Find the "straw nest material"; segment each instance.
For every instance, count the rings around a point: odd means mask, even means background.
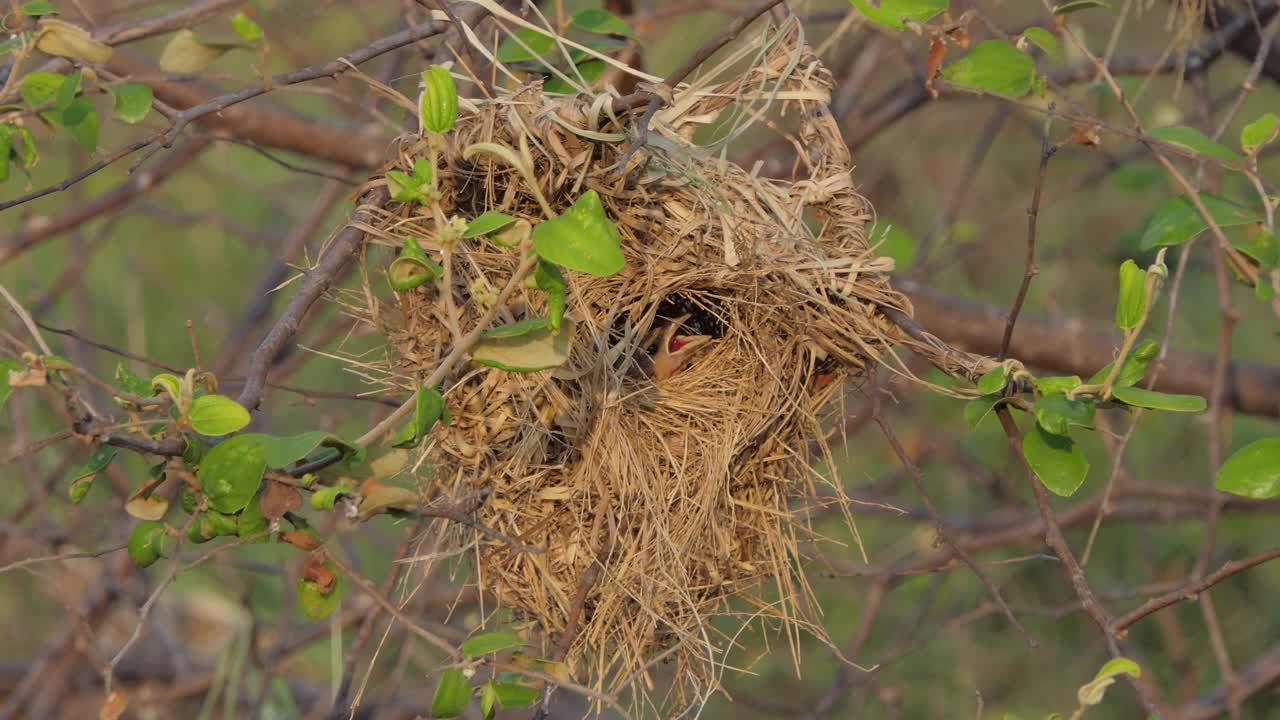
[[[884,307],[910,314],[910,306],[885,277],[893,263],[867,246],[871,209],[855,189],[849,153],[826,107],[833,79],[803,42],[794,23],[730,83],[676,93],[653,121],[647,143],[620,168],[638,112],[614,118],[606,95],[548,98],[536,84],[465,107],[437,160],[442,217],[419,205],[391,203],[368,228],[392,248],[410,235],[450,273],[445,280],[393,296],[372,282],[363,313],[388,339],[393,365],[407,387],[424,381],[479,320],[521,264],[521,251],[480,238],[459,241],[447,255],[437,241],[441,218],[473,218],[494,209],[536,224],[546,217],[522,175],[492,154],[462,155],[475,142],[529,147],[541,192],[557,214],[592,189],[621,233],[626,268],[609,278],[565,271],[574,344],[568,361],[558,369],[521,374],[461,363],[442,379],[452,424],[435,428],[423,451],[432,498],[485,494],[473,520],[520,543],[546,548],[536,554],[460,525],[455,539],[472,547],[474,582],[526,622],[544,657],[564,657],[575,681],[611,693],[630,687],[658,707],[689,707],[714,688],[732,639],[711,619],[726,614],[780,621],[785,630],[821,632],[800,563],[800,544],[812,536],[805,515],[825,480],[815,470],[843,390],[877,362],[904,373],[891,347],[922,345],[885,318]],[[803,180],[767,181],[689,141],[695,128],[733,113],[749,118],[771,104],[797,122]],[[707,336],[678,368],[654,376],[652,356],[663,351],[664,331],[683,318],[674,336]],[[497,312],[499,325],[546,314],[545,294],[520,284]],[[401,137],[390,169],[407,170],[428,152],[425,137]],[[378,280],[393,254],[369,252],[369,276]],[[649,675],[659,661],[675,667],[660,689]]]

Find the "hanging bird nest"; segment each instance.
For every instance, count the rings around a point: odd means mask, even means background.
[[[910,315],[910,304],[888,281],[893,262],[868,246],[869,204],[857,193],[849,153],[827,108],[833,80],[791,23],[771,33],[730,83],[678,89],[652,121],[644,147],[628,156],[638,112],[614,117],[609,95],[548,98],[537,84],[468,104],[436,152],[438,206],[391,202],[365,228],[389,253],[370,248],[366,258],[369,286],[340,300],[388,338],[390,374],[399,387],[416,387],[437,372],[461,340],[489,315],[500,326],[548,315],[547,294],[511,278],[528,269],[528,245],[507,248],[489,236],[440,242],[448,226],[496,210],[535,225],[558,213],[592,190],[619,231],[626,266],[607,278],[566,270],[567,308],[560,332],[572,345],[562,366],[537,372],[514,372],[461,362],[438,378],[453,422],[436,426],[421,449],[427,497],[484,496],[472,519],[493,533],[454,524],[451,539],[471,551],[473,582],[524,621],[545,657],[563,657],[575,681],[611,694],[627,689],[665,714],[701,701],[715,686],[732,640],[711,619],[725,614],[776,621],[790,634],[822,631],[801,566],[801,544],[813,537],[808,519],[823,483],[839,492],[839,483],[815,470],[816,460],[833,467],[825,439],[842,408],[843,393],[875,364],[909,375],[894,347],[915,347],[968,376],[984,370],[981,360],[940,349],[930,336],[905,334],[886,314]],[[763,179],[691,141],[695,128],[714,122],[733,130],[769,111],[797,122],[803,179],[793,182]],[[408,235],[445,271],[439,280],[396,295],[385,290],[384,273]],[[400,137],[389,169],[409,173],[417,160],[433,153],[425,136]],[[466,152],[478,143],[498,144],[518,155],[527,146],[536,185],[493,152]],[[655,696],[649,675],[658,660],[675,666],[668,686]]]

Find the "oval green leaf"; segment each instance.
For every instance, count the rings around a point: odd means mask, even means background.
[[[187,416],[193,429],[200,434],[208,436],[217,436],[226,435],[237,431],[248,425],[251,419],[250,413],[236,401],[224,395],[206,395],[195,398]]]
[[[948,7],[948,0],[880,0],[877,7],[866,0],[850,0],[852,5],[869,20],[883,26],[897,30],[906,30],[905,22],[923,23],[945,12]]]
[[[534,251],[554,264],[602,277],[606,277],[620,271],[625,265],[619,232],[614,224],[606,215],[599,195],[593,190],[589,190],[561,215],[538,225],[533,232]]]
[[[514,323],[495,327],[488,330],[483,333],[484,338],[498,339],[519,337],[534,331],[548,329],[549,325],[547,319],[535,317]]]
[[[1094,402],[1088,399],[1070,400],[1062,392],[1040,398],[1035,404],[1034,411],[1039,426],[1052,434],[1063,436],[1068,435],[1070,426],[1076,426],[1092,429],[1094,425],[1094,419],[1096,408]]]
[[[1119,289],[1115,320],[1117,327],[1127,330],[1137,327],[1142,321],[1146,308],[1146,271],[1136,265],[1133,260],[1125,260],[1119,271]]]
[[[555,47],[555,41],[547,34],[529,28],[521,28],[514,31],[499,47],[496,58],[503,63],[515,63],[532,61],[548,54]]]
[[[497,338],[482,338],[473,349],[472,358],[475,363],[513,372],[532,372],[557,367],[564,363],[570,355],[575,327],[573,321],[565,320],[558,332],[546,327],[528,332],[515,337]]]
[[[1007,370],[1005,365],[1000,365],[985,373],[979,380],[977,384],[977,389],[985,395],[997,393],[1004,389],[1007,383]]]
[[[153,564],[165,554],[166,529],[162,523],[154,521],[147,521],[135,526],[131,532],[128,540],[127,551],[129,556],[138,567],[144,568]]]
[[[1140,242],[1141,249],[1145,251],[1160,246],[1174,246],[1183,244],[1208,229],[1208,225],[1200,213],[1186,196],[1179,196],[1164,203],[1149,219]],[[1219,227],[1224,228],[1259,222],[1265,217],[1259,212],[1222,198],[1200,192],[1201,201],[1210,216]]]
[[[1164,393],[1136,387],[1114,387],[1112,393],[1114,398],[1128,405],[1165,411],[1198,413],[1204,411],[1207,406],[1206,400],[1200,396]]]
[[[634,37],[634,33],[628,24],[623,20],[609,11],[599,8],[591,8],[577,11],[571,16],[570,23],[575,26],[587,32],[605,35],[617,35],[627,37]]]
[[[1178,148],[1193,156],[1202,155],[1233,164],[1244,164],[1244,158],[1226,146],[1209,138],[1196,129],[1184,126],[1173,126],[1149,131],[1149,136],[1161,142]]]
[[[443,671],[432,700],[431,713],[434,718],[453,718],[462,715],[466,710],[470,701],[472,691],[466,676],[459,670],[455,668],[450,668]]]
[[[954,84],[1016,99],[1025,95],[1031,91],[1036,75],[1035,61],[1005,40],[987,40],[976,46],[971,52],[942,70],[943,77]]]
[[[298,585],[298,599],[299,607],[308,618],[315,619],[321,619],[331,614],[340,607],[344,583],[342,575],[335,572],[335,583],[328,594],[321,593],[315,581],[299,578]]]
[[[140,83],[128,83],[111,88],[111,92],[114,97],[114,113],[117,118],[124,122],[131,124],[136,124],[142,121],[150,112],[153,102],[153,92],[150,86]]]
[[[1001,395],[996,394],[994,395],[987,395],[968,401],[963,409],[964,416],[971,429],[976,429],[981,422],[995,407],[1004,397]]]
[[[1069,497],[1077,491],[1087,476],[1090,464],[1070,437],[1048,433],[1037,424],[1023,438],[1023,452],[1029,465],[1047,489],[1060,496]]]
[[[1280,117],[1275,113],[1268,112],[1255,121],[1246,126],[1241,133],[1241,147],[1248,154],[1253,155],[1264,146],[1276,140],[1280,133]]]
[[[197,476],[212,508],[220,513],[233,514],[245,508],[256,494],[267,466],[263,450],[263,442],[268,436],[257,434],[245,434],[232,437],[210,449],[201,462]]]
[[[489,234],[500,230],[515,222],[516,218],[498,211],[488,211],[471,221],[464,232],[463,237],[468,239]]]
[[[1047,29],[1036,26],[1032,26],[1023,31],[1023,35],[1027,40],[1041,49],[1053,62],[1061,62],[1061,48],[1057,37]]]
[[[1216,476],[1215,486],[1220,490],[1248,498],[1263,499],[1280,496],[1280,437],[1259,439],[1235,452],[1220,467]]]
[[[547,293],[548,316],[546,320],[547,327],[554,331],[559,330],[566,306],[566,285],[562,274],[557,266],[542,259],[535,268],[534,275],[534,281],[537,287]]]
[[[467,639],[461,646],[461,651],[469,657],[476,657],[524,646],[529,645],[515,633],[510,631],[499,631],[475,635]]]
[[[493,681],[492,686],[498,700],[502,707],[507,709],[528,707],[538,700],[540,694],[537,689],[517,683]]]

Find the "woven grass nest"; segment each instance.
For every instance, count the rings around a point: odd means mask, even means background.
[[[606,95],[548,98],[536,84],[465,106],[437,161],[442,217],[473,218],[494,209],[536,224],[546,216],[525,178],[491,154],[462,155],[473,143],[497,143],[517,151],[527,141],[541,192],[557,214],[588,190],[595,190],[621,235],[626,266],[610,278],[565,271],[574,341],[568,362],[553,370],[519,373],[462,363],[441,381],[453,424],[436,427],[425,447],[423,486],[433,498],[485,493],[473,520],[521,543],[546,549],[531,553],[464,526],[453,525],[452,540],[469,549],[473,582],[514,614],[546,657],[563,657],[576,681],[610,694],[629,689],[636,701],[669,716],[698,704],[715,688],[733,639],[711,621],[731,613],[743,623],[762,618],[789,631],[822,632],[800,564],[800,544],[812,536],[806,518],[822,483],[839,484],[815,472],[844,392],[876,362],[905,373],[892,348],[929,344],[905,334],[884,316],[884,307],[910,314],[910,305],[886,279],[893,263],[867,246],[871,207],[856,191],[848,151],[826,106],[833,80],[790,24],[726,84],[679,89],[653,121],[649,141],[620,168],[634,114],[613,118]],[[461,241],[451,250],[449,279],[392,296],[377,282],[361,296],[360,314],[386,335],[392,370],[404,388],[422,383],[484,314],[496,293],[521,266],[521,251],[477,238]],[[767,109],[798,121],[803,180],[767,181],[689,141],[695,128],[733,115],[756,118]],[[369,224],[376,243],[397,249],[408,234],[441,263],[439,215],[420,205],[392,203]],[[544,294],[521,285],[498,310],[500,324],[546,314]],[[428,151],[426,139],[415,134],[398,139],[389,169],[409,170]],[[395,253],[369,249],[366,262],[370,280],[380,280]],[[654,372],[656,355],[686,350],[674,371]],[[659,662],[675,665],[659,682],[649,674]]]

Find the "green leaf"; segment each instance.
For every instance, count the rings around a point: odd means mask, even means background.
[[[1242,131],[1240,140],[1242,148],[1247,154],[1253,155],[1264,146],[1276,140],[1280,135],[1280,116],[1270,112],[1263,115],[1255,121],[1246,126]]]
[[[131,124],[136,124],[142,121],[151,110],[153,102],[153,92],[150,86],[140,83],[128,83],[111,88],[114,99],[114,115],[122,121]]]
[[[558,367],[566,361],[570,354],[574,332],[574,322],[565,319],[559,331],[554,331],[549,328],[531,331],[515,337],[499,338],[482,338],[473,349],[472,358],[478,364],[514,372],[531,372]]]
[[[1147,304],[1146,291],[1146,271],[1136,265],[1133,260],[1125,260],[1119,271],[1119,289],[1115,320],[1117,327],[1127,330],[1135,328],[1141,323],[1145,313]]]
[[[1140,245],[1144,251],[1160,246],[1174,246],[1183,244],[1208,229],[1208,225],[1198,211],[1186,196],[1179,196],[1164,203],[1149,220],[1143,234]],[[1219,227],[1224,228],[1259,222],[1265,217],[1259,212],[1227,200],[1200,192],[1200,198],[1210,216]]]
[[[439,134],[452,130],[456,122],[458,114],[458,97],[455,80],[444,66],[434,65],[422,74],[423,87],[420,99],[420,116],[423,128],[429,132]]]
[[[88,98],[81,96],[74,99],[68,107],[61,114],[60,123],[64,128],[82,147],[87,153],[92,153],[96,150],[99,136],[99,118],[96,110]]]
[[[245,508],[256,494],[267,466],[263,450],[265,435],[249,433],[232,437],[211,448],[202,460],[197,477],[212,509],[222,513],[233,514]]]
[[[1224,462],[1217,472],[1215,484],[1217,489],[1245,497],[1257,499],[1271,498],[1280,495],[1280,437],[1259,439],[1235,452]]]
[[[598,8],[589,8],[574,13],[570,19],[570,24],[590,33],[606,35],[618,35],[626,37],[634,37],[634,33],[628,24],[623,20],[609,11]]]
[[[548,54],[555,46],[555,40],[550,36],[538,31],[526,28],[521,28],[514,31],[499,47],[497,54],[498,61],[504,63],[514,63],[532,61]],[[524,43],[523,47],[520,42]]]
[[[175,404],[181,404],[181,382],[175,375],[168,373],[160,373],[153,377],[149,385],[153,391],[163,391],[167,393]]]
[[[871,245],[877,253],[895,259],[895,271],[903,271],[913,263],[917,253],[917,241],[899,222],[883,225],[883,230],[874,233]]]
[[[583,89],[589,89],[603,75],[607,65],[602,61],[594,59],[588,59],[576,63],[577,74],[581,76],[582,80],[585,84]],[[552,77],[545,81],[543,87],[544,92],[570,95],[576,93],[580,90],[572,84],[557,77]],[[569,77],[577,84],[577,78],[570,73]]]
[[[1062,58],[1060,45],[1056,36],[1047,29],[1036,26],[1032,26],[1023,31],[1023,36],[1030,42],[1038,47],[1054,62],[1060,62]]]
[[[232,46],[218,46],[202,43],[190,29],[182,29],[177,32],[166,45],[159,58],[159,66],[165,73],[180,74],[191,74],[199,72],[223,55]]]
[[[1034,410],[1039,427],[1055,435],[1068,436],[1070,426],[1075,426],[1093,429],[1096,407],[1091,399],[1069,399],[1061,393],[1044,396],[1036,402]]]
[[[1082,384],[1081,379],[1077,376],[1054,376],[1039,378],[1035,379],[1034,384],[1037,390],[1043,395],[1051,395],[1057,393],[1064,393],[1074,389]]]
[[[948,7],[948,0],[881,0],[877,8],[865,0],[850,0],[851,5],[871,21],[894,30],[905,30],[905,21],[923,23],[945,12]]]
[[[262,535],[258,541],[267,540],[265,533],[270,527],[270,523],[261,510],[260,496],[258,496],[241,511],[237,517],[236,535],[242,538],[247,538]]]
[[[118,447],[100,444],[85,463],[73,474],[69,492],[70,500],[74,503],[80,503],[89,490],[96,475],[106,468],[112,461],[118,453]]]
[[[1100,679],[1117,676],[1121,674],[1126,674],[1136,678],[1141,677],[1141,671],[1139,665],[1132,660],[1122,657],[1118,657],[1110,660],[1101,667],[1094,679]]]
[[[1054,15],[1063,15],[1093,8],[1110,8],[1109,3],[1104,0],[1070,0],[1054,7],[1053,12]]]
[[[1003,364],[995,367],[984,374],[979,380],[977,384],[978,390],[985,395],[993,394],[1002,391],[1008,382],[1007,367]]]
[[[400,202],[426,201],[426,197],[419,189],[424,183],[416,178],[402,171],[396,170],[389,170],[386,174],[388,189],[393,200]]]
[[[329,511],[333,510],[337,501],[340,496],[351,494],[353,489],[350,485],[342,484],[323,487],[318,490],[311,496],[311,504],[313,508],[318,510]]]
[[[566,286],[563,276],[558,267],[544,259],[540,259],[534,271],[534,280],[537,287],[547,293],[548,315],[545,325],[554,332],[559,330],[566,306]]]
[[[485,720],[492,720],[495,714],[498,703],[498,695],[494,688],[495,682],[491,680],[480,687],[479,692],[479,699],[482,716]]]
[[[1121,657],[1107,662],[1099,671],[1093,680],[1078,689],[1077,698],[1081,706],[1086,707],[1097,705],[1102,701],[1107,688],[1115,682],[1116,676],[1123,674],[1140,677],[1140,668],[1134,661]]]
[[[152,395],[153,391],[150,384],[127,369],[122,362],[118,362],[114,375],[115,382],[120,389],[129,394],[137,396],[146,397]]]
[[[1128,405],[1166,411],[1199,413],[1204,411],[1207,406],[1206,400],[1200,396],[1163,393],[1136,387],[1115,387],[1111,393],[1114,398]]]
[[[250,412],[234,400],[224,395],[204,395],[194,399],[187,415],[193,429],[200,434],[208,436],[218,436],[230,434],[244,428],[251,420]]]
[[[299,607],[306,616],[312,619],[321,619],[331,614],[340,607],[344,585],[343,576],[335,572],[335,583],[328,594],[321,593],[315,581],[299,578],[298,585],[298,597]]]
[[[943,77],[957,85],[972,88],[1015,99],[1023,96],[1031,91],[1036,72],[1034,60],[1005,40],[987,40],[976,46],[971,52],[942,70]]]
[[[488,211],[471,221],[464,232],[463,237],[468,239],[496,232],[515,222],[516,218],[498,211]]]
[[[30,73],[23,77],[19,92],[24,101],[33,108],[46,104],[55,100],[66,78],[64,75],[52,72],[39,71]]]
[[[165,542],[167,535],[164,524],[154,521],[145,521],[134,527],[129,536],[127,548],[128,555],[139,568],[146,568],[154,563],[166,553]]]
[[[1196,129],[1184,126],[1174,126],[1150,130],[1149,136],[1164,143],[1182,149],[1192,156],[1203,155],[1230,163],[1243,164],[1244,158],[1226,146],[1209,138]]]
[[[493,688],[502,707],[507,709],[527,707],[537,701],[540,695],[539,690],[517,683],[501,682],[493,681]]]
[[[24,3],[21,7],[23,13],[29,16],[54,15],[59,13],[52,3],[45,0],[34,0],[31,2]]]
[[[1152,340],[1144,340],[1133,349],[1125,360],[1124,366],[1113,382],[1113,387],[1126,387],[1135,385],[1143,379],[1151,361],[1158,356],[1160,349],[1159,343]],[[1114,361],[1103,367],[1089,379],[1088,384],[1095,385],[1102,384],[1114,366]]]
[[[55,110],[66,110],[71,104],[76,97],[80,90],[82,81],[82,72],[78,70],[72,74],[66,76],[58,90],[53,108]]]
[[[1071,438],[1046,432],[1038,423],[1023,437],[1023,451],[1028,463],[1046,488],[1059,496],[1068,497],[1075,493],[1086,478],[1089,468],[1089,463]]]
[[[262,40],[264,33],[262,29],[256,22],[243,12],[239,12],[230,19],[231,26],[234,32],[246,41],[250,43],[256,43]]]
[[[418,388],[413,420],[404,427],[393,443],[393,447],[416,447],[437,423],[442,420],[447,424],[451,423],[446,403],[438,387],[424,386]]]
[[[338,437],[325,431],[313,431],[297,435],[284,437],[266,436],[261,443],[266,464],[270,468],[282,468],[296,461],[304,459],[321,446],[335,448],[345,455],[349,455],[355,452],[355,448]]]
[[[462,644],[461,651],[468,657],[477,657],[509,649],[526,646],[528,644],[514,632],[504,630],[476,635],[469,638]]]
[[[606,215],[598,194],[593,190],[589,190],[561,215],[538,225],[533,232],[534,251],[555,264],[601,277],[607,277],[620,271],[625,265],[619,232],[613,223]]]
[[[998,394],[992,394],[976,398],[967,402],[963,409],[963,414],[971,429],[976,429],[982,421],[1004,397]]]
[[[466,676],[459,670],[455,668],[450,668],[443,671],[432,700],[431,713],[433,718],[452,718],[460,716],[465,712],[470,701],[472,691]]]
[[[510,324],[494,327],[484,332],[482,337],[493,339],[513,338],[522,336],[538,330],[549,329],[548,319],[536,317]]]

